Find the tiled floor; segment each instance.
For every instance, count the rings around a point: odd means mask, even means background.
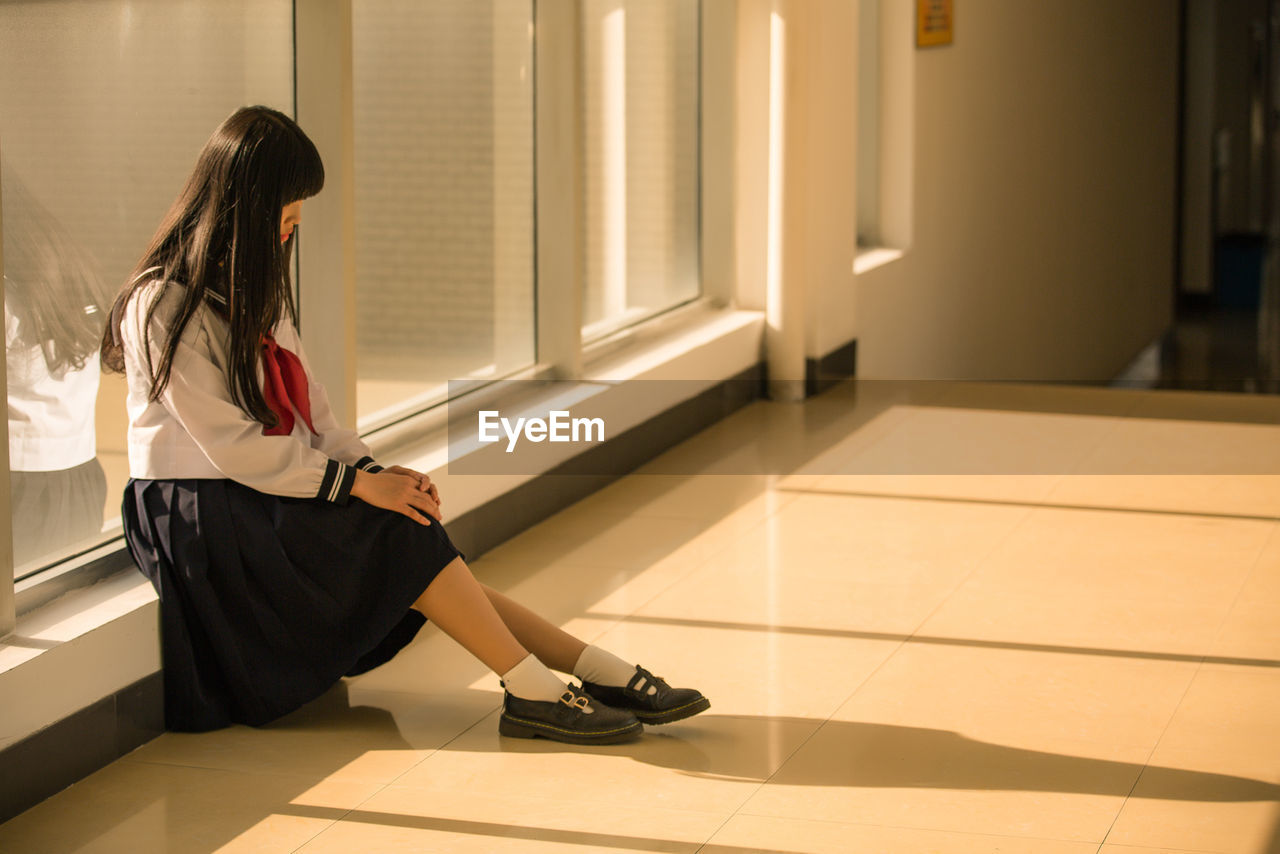
[[[431,628],[391,665],[340,685],[308,708],[271,727],[162,737],[0,828],[2,852],[696,851],[1125,854],[1280,851],[1280,404],[1273,399],[1091,389],[865,384],[841,387],[802,406],[758,403],[479,560],[475,573],[579,634],[710,696],[711,711],[621,746],[587,749],[497,736],[498,680]]]

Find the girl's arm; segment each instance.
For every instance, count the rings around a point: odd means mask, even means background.
[[[312,422],[317,432],[311,439],[311,446],[331,457],[353,466],[361,471],[354,483],[352,495],[373,504],[400,512],[424,524],[430,524],[426,517],[442,520],[438,490],[427,475],[399,466],[392,466],[385,469],[374,461],[370,450],[355,431],[341,426],[333,412],[323,385],[317,381],[308,361],[301,339],[293,325],[287,319],[277,326],[276,337],[278,342],[298,356],[307,375]],[[383,473],[408,478],[407,482],[398,478],[371,478],[362,473],[374,474]]]

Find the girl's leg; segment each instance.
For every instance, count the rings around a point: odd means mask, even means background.
[[[516,638],[461,558],[455,558],[437,576],[412,606],[497,674],[506,674],[530,653]]]
[[[681,720],[706,710],[711,704],[698,690],[670,687],[665,681],[640,667],[630,663],[597,646],[589,645],[558,628],[528,609],[485,585],[478,584],[498,614],[518,641],[549,668],[576,675],[592,697],[609,706],[631,712],[644,723],[659,724]]]
[[[596,703],[584,693],[571,690],[518,641],[461,558],[454,559],[437,575],[412,607],[424,614],[434,624],[502,677],[506,689],[498,730],[503,735],[528,738],[543,737],[570,743],[607,744],[631,738],[641,732],[643,726],[633,714]]]
[[[517,642],[542,661],[548,668],[566,673],[572,673],[587,645],[582,641],[555,626],[529,609],[482,583],[477,583]]]
[[[572,674],[580,679],[619,687],[627,685],[636,675],[636,666],[599,647],[588,644],[560,629],[527,608],[484,584],[479,584],[495,609],[518,641],[550,669]]]

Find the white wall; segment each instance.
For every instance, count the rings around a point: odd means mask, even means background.
[[[856,26],[840,5],[817,0],[799,17],[805,33],[792,32],[788,50],[805,60],[806,86],[788,108],[806,147],[798,184],[788,183],[787,192],[807,199],[791,245],[805,247],[804,269],[793,273],[807,293],[806,355],[821,356],[857,335],[860,376],[869,378],[1110,379],[1171,323],[1177,102],[1177,3],[1173,0],[974,0],[957,4],[954,44],[910,53],[911,92],[889,91],[888,98],[913,97],[914,156],[911,237],[903,258],[849,280],[854,241],[849,197],[855,154],[845,143],[856,107],[843,95]],[[850,50],[827,49],[831,32],[843,33]]]

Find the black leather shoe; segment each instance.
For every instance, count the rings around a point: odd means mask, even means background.
[[[569,686],[558,701],[552,702],[526,700],[506,693],[499,723],[500,735],[523,738],[540,737],[573,744],[610,744],[628,740],[641,733],[643,728],[639,720],[630,712],[612,708]]]
[[[583,690],[599,701],[614,708],[631,712],[644,724],[660,724],[672,722],[693,716],[709,708],[711,703],[699,691],[692,689],[673,689],[664,681],[638,665],[635,674],[625,687],[611,687],[583,681]],[[657,690],[653,693],[649,693],[651,687]]]

